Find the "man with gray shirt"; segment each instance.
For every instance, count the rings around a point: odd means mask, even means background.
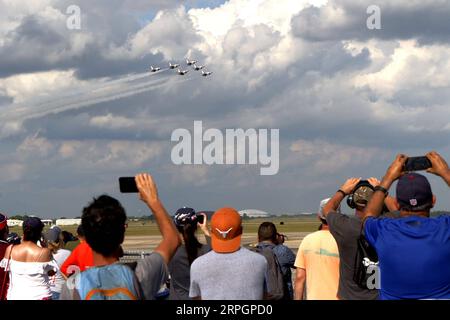
[[[331,233],[337,242],[340,259],[340,273],[338,293],[338,298],[342,300],[377,300],[379,293],[377,289],[371,290],[361,287],[354,281],[355,265],[355,260],[357,255],[358,245],[357,243],[362,231],[362,219],[365,207],[372,196],[374,187],[379,185],[380,181],[375,178],[370,178],[364,183],[358,178],[351,178],[346,181],[324,207],[323,212],[329,227]],[[337,211],[342,200],[350,194],[353,198],[353,206],[355,209],[355,216],[350,217]],[[386,207],[392,211],[396,210],[393,197],[387,197],[385,201]]]
[[[206,254],[196,259],[191,266],[191,276],[190,297],[195,299],[212,300],[262,300],[265,296],[265,277],[267,269],[267,262],[264,256],[241,247],[242,225],[240,214],[235,209],[229,208],[223,208],[216,211],[211,220],[211,245],[213,250]]]

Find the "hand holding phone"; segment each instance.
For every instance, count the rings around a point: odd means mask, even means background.
[[[197,222],[202,225],[204,222],[204,216],[205,218],[204,214],[197,214]]]

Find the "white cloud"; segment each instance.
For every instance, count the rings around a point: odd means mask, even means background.
[[[53,148],[53,144],[44,137],[40,137],[39,132],[31,136],[26,137],[24,141],[18,146],[17,151],[20,156],[25,156],[34,158],[38,156],[44,157],[49,155]]]
[[[26,74],[15,75],[4,79],[0,79],[0,87],[9,97],[13,98],[16,104],[21,104],[28,100],[31,101],[35,101],[39,99],[48,100],[51,102],[52,96],[57,95],[62,92],[72,90],[83,86],[83,81],[77,80],[72,69],[67,71],[50,71]]]
[[[119,116],[115,116],[110,113],[108,114],[103,116],[99,116],[93,117],[90,121],[90,125],[96,127],[103,128],[116,129],[125,128],[129,128],[133,126],[135,122],[131,119],[124,117]]]

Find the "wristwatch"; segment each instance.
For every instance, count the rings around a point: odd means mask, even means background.
[[[374,188],[374,192],[379,191],[383,192],[385,195],[386,197],[389,193],[388,190],[380,185],[379,185],[375,187]]]
[[[336,192],[339,193],[343,193],[341,194],[345,197],[348,195],[342,190],[340,189]]]

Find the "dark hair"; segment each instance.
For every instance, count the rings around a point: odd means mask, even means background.
[[[202,246],[202,245],[198,240],[195,234],[197,229],[197,224],[189,223],[187,223],[181,226],[177,226],[178,231],[182,234],[184,242],[184,246],[187,253],[189,265],[191,265],[194,260],[198,257],[198,251]]]
[[[42,233],[44,226],[43,224],[34,227],[29,225],[24,224],[23,227],[23,240],[28,241],[30,241],[36,243],[41,240],[42,237]]]
[[[102,195],[99,197],[94,199],[88,206],[83,209],[82,220],[82,226],[86,240],[90,247],[96,252],[106,257],[110,257],[118,253],[120,246],[124,240],[126,219],[126,213],[119,201],[107,195]]]
[[[263,241],[271,241],[274,243],[278,242],[277,241],[277,230],[275,225],[271,222],[264,222],[259,226],[258,231],[258,238],[260,242]]]
[[[76,231],[78,236],[83,237],[85,237],[84,231],[82,226],[81,224],[77,227],[77,231]]]

